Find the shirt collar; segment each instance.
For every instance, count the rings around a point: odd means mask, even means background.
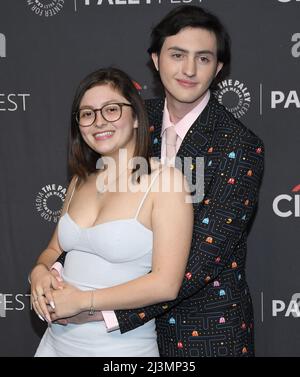
[[[162,122],[161,135],[162,136],[165,130],[170,126],[174,126],[177,134],[182,140],[191,126],[200,115],[208,103],[211,95],[209,89],[203,98],[197,106],[196,106],[188,113],[177,123],[175,125],[170,121],[170,117],[169,112],[167,106],[167,99],[165,99],[164,109]]]

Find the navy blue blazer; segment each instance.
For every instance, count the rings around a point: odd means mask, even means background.
[[[263,172],[264,160],[264,149],[262,141],[211,96],[209,103],[187,133],[177,154],[182,159],[186,157],[204,157],[205,166],[204,171],[204,199],[199,203],[194,203],[194,228],[192,245],[185,276],[178,297],[174,301],[166,302],[139,309],[116,311],[120,327],[120,332],[124,333],[144,324],[155,317],[160,355],[168,357],[179,356],[201,357],[228,356],[254,356],[254,346],[253,309],[245,272],[247,246],[246,245],[248,227],[257,206],[259,188]],[[164,99],[146,100],[152,134],[152,144],[154,156],[160,157],[161,149],[161,129],[164,103]]]

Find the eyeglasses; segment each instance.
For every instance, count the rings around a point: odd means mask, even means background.
[[[97,111],[100,111],[101,115],[105,121],[109,122],[113,122],[117,121],[121,118],[122,114],[122,110],[123,106],[127,106],[132,107],[132,104],[122,103],[112,103],[105,105],[101,108],[97,109],[87,108],[79,109],[75,114],[77,123],[82,127],[89,127],[96,121]]]

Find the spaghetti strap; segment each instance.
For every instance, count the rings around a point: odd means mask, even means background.
[[[66,212],[68,212],[70,203],[71,203],[71,201],[75,191],[77,182],[78,180],[78,176],[77,176],[74,181],[74,185],[69,201],[67,205]]]
[[[161,173],[162,169],[158,169],[158,171],[152,179],[149,186],[146,191],[139,205],[135,216],[134,219],[137,219],[139,215],[141,209],[147,196],[153,185],[156,179],[159,175]]]

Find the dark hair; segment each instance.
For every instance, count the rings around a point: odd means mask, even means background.
[[[147,173],[151,174],[150,159],[150,143],[149,124],[144,102],[130,77],[124,72],[116,68],[109,67],[100,69],[86,76],[80,83],[76,91],[72,105],[71,118],[71,125],[69,137],[68,167],[69,173],[69,178],[76,175],[81,179],[85,180],[88,174],[93,173],[97,170],[97,162],[101,156],[88,146],[81,136],[80,130],[76,118],[76,113],[79,109],[80,103],[86,91],[98,85],[110,85],[129,101],[132,106],[133,116],[137,119],[138,127],[136,130],[136,143],[133,157],[141,157],[145,158],[148,164],[148,169]],[[131,172],[133,173],[139,168],[136,168]]]
[[[191,27],[192,28],[202,28],[214,33],[217,41],[217,61],[223,63],[223,67],[213,82],[215,84],[223,79],[230,72],[231,52],[231,44],[230,37],[224,26],[216,16],[204,9],[198,6],[184,5],[176,8],[167,14],[152,30],[151,37],[150,46],[148,50],[149,54],[155,53],[159,55],[166,37],[178,34],[183,28]]]

